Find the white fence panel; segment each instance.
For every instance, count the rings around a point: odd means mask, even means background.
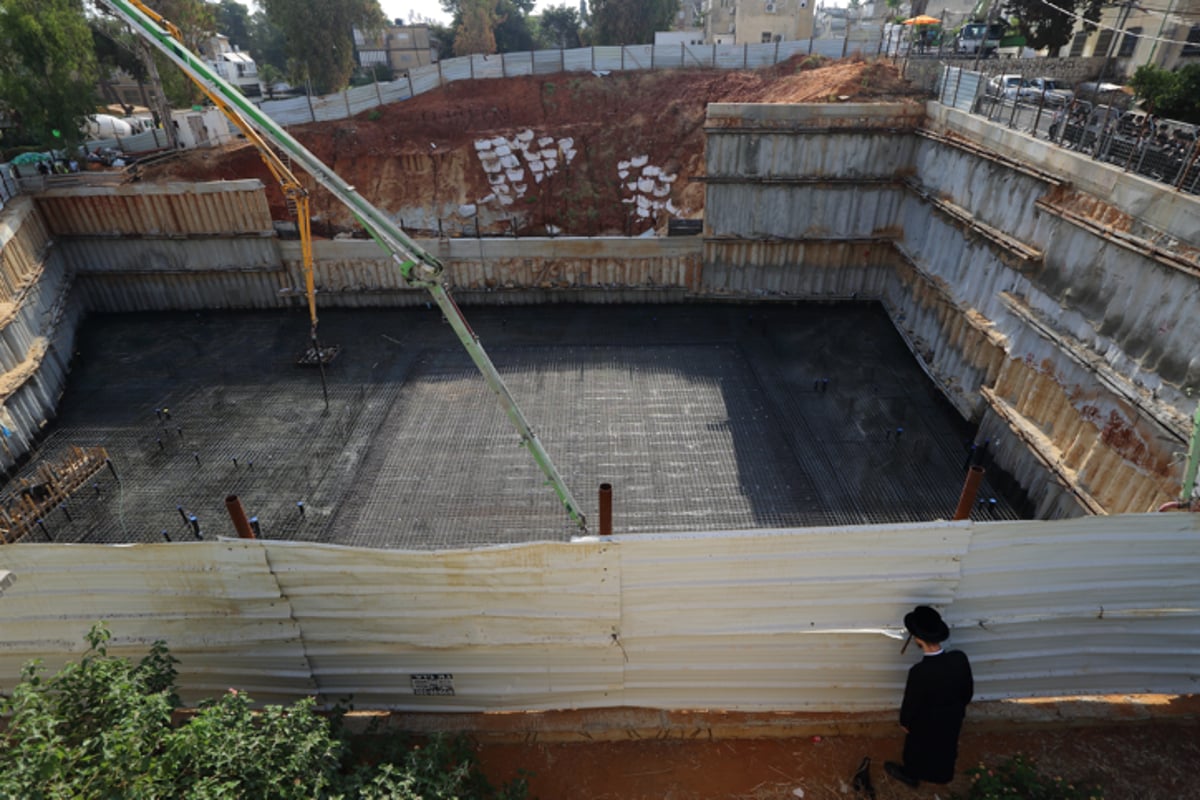
[[[327,698],[354,694],[355,702],[437,710],[557,708],[581,705],[620,705],[623,654],[612,638],[621,613],[617,548],[606,542],[563,544],[552,543],[434,553],[372,550],[301,544],[270,544],[270,560],[304,634],[316,681]],[[443,675],[455,694],[419,695],[419,675]]]
[[[854,527],[789,531],[620,537],[622,589],[621,641],[627,655],[625,700],[628,704],[688,708],[704,695],[714,708],[764,708],[845,709],[886,707],[896,702],[910,659],[898,654],[902,615],[918,603],[951,605],[959,579],[959,562],[969,545],[970,527],[944,523],[932,525]]]
[[[530,54],[532,74],[537,75],[555,74],[566,70],[565,59],[565,51],[549,50],[551,51],[535,51]]]
[[[653,45],[627,45],[622,48],[623,56],[623,69],[628,70],[647,70],[653,68]]]
[[[747,46],[743,45],[718,45],[716,51],[716,66],[725,69],[741,69],[746,65],[747,57]]]
[[[590,48],[578,48],[560,51],[564,71],[572,72],[583,71],[590,71],[594,69],[606,69],[602,66],[593,66],[596,49]]]
[[[283,100],[267,101],[261,104],[261,110],[283,125],[302,124],[313,121],[307,98],[300,97]]]
[[[0,548],[0,566],[17,577],[4,596],[6,619],[0,635],[0,688],[10,688],[22,661],[39,654],[53,666],[80,652],[86,628],[96,619],[108,619],[122,654],[164,637],[182,660],[181,680],[189,699],[236,685],[265,700],[289,699],[317,690],[326,702],[352,693],[360,705],[427,710],[530,709],[624,705],[747,710],[893,708],[913,656],[898,653],[903,613],[919,602],[939,606],[953,630],[951,643],[971,655],[980,699],[1089,693],[1187,693],[1200,681],[1200,551],[1200,519],[1190,513],[1099,517],[1058,522],[962,523],[640,536],[442,552],[386,551],[286,542],[237,542],[104,546],[20,544]]]
[[[715,49],[713,45],[683,45],[683,66],[691,68],[711,68],[715,66]]]
[[[418,95],[438,88],[441,84],[441,73],[438,65],[431,65],[410,70],[409,75],[414,95]]]
[[[14,573],[17,582],[3,596],[5,623],[0,644],[0,688],[10,692],[24,662],[41,657],[52,671],[68,659],[78,658],[85,646],[84,636],[93,623],[104,620],[113,634],[110,653],[140,658],[155,640],[165,639],[180,663],[178,667],[183,699],[193,702],[238,686],[259,701],[289,702],[314,691],[297,624],[292,619],[259,543],[198,542],[169,545],[8,545],[2,551],[3,568]]]
[[[475,54],[470,57],[471,79],[493,79],[505,77],[504,68],[505,60],[502,55],[491,55]]]
[[[843,51],[848,45],[841,39],[816,39],[813,44],[813,53],[830,58],[841,58]]]
[[[409,99],[413,96],[413,94],[406,79],[391,82],[378,84],[381,96],[384,104],[388,104]]]
[[[346,91],[345,95],[349,103],[350,115],[354,116],[379,106],[381,95],[374,84],[352,88]]]
[[[779,43],[778,53],[778,57],[780,61],[786,60],[796,55],[805,55],[809,53],[811,45],[809,40],[793,40]]]
[[[503,65],[502,70],[505,76],[509,77],[526,76],[530,76],[534,74],[534,64],[532,52],[503,53],[502,58]]]
[[[593,66],[588,68],[593,68],[597,70],[603,70],[616,71],[626,69],[623,58],[624,48],[615,46],[603,46],[592,48],[593,56]]]
[[[446,60],[439,62],[443,82],[450,82],[460,80],[467,80],[473,78],[472,67],[472,58],[467,57]]]
[[[656,69],[669,68],[681,68],[684,64],[685,53],[683,44],[677,45],[660,45],[651,47],[652,67]]]

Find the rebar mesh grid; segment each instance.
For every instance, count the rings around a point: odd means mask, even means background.
[[[22,475],[70,445],[107,446],[120,479],[107,472],[45,519],[28,541],[90,542],[177,541],[233,533],[222,501],[235,493],[266,537],[380,547],[441,548],[565,538],[577,532],[495,399],[435,310],[325,311],[321,328],[324,341],[343,345],[343,354],[327,369],[329,408],[325,408],[318,371],[294,366],[307,341],[304,320],[291,313],[99,316],[86,323],[59,419]],[[880,308],[872,305],[677,305],[469,308],[467,316],[594,527],[599,483],[614,485],[614,529],[617,533],[901,522],[946,518],[953,512],[964,476],[969,430],[932,388]],[[1013,504],[985,481],[978,518],[1015,518]]]

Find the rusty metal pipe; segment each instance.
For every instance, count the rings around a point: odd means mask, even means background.
[[[239,538],[246,539],[254,539],[256,538],[247,518],[245,511],[237,495],[230,495],[225,498],[225,504],[237,533]]]
[[[602,536],[611,536],[612,532],[612,486],[608,483],[602,483],[599,488],[599,534]]]
[[[963,520],[968,519],[985,472],[984,467],[977,465],[972,465],[969,469],[959,500],[958,505],[952,519],[957,520]]]

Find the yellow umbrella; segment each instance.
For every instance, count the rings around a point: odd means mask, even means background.
[[[911,25],[920,26],[941,24],[941,19],[926,15],[922,15],[906,20],[902,23],[905,25]]]

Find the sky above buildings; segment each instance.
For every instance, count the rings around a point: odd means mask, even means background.
[[[439,0],[380,0],[380,4],[386,16],[390,19],[402,18],[407,21],[412,18],[413,14],[421,18],[431,18],[444,24],[450,22],[450,15],[443,11]],[[567,0],[537,0],[533,13],[537,14],[549,7],[566,4],[574,6],[578,4]]]

